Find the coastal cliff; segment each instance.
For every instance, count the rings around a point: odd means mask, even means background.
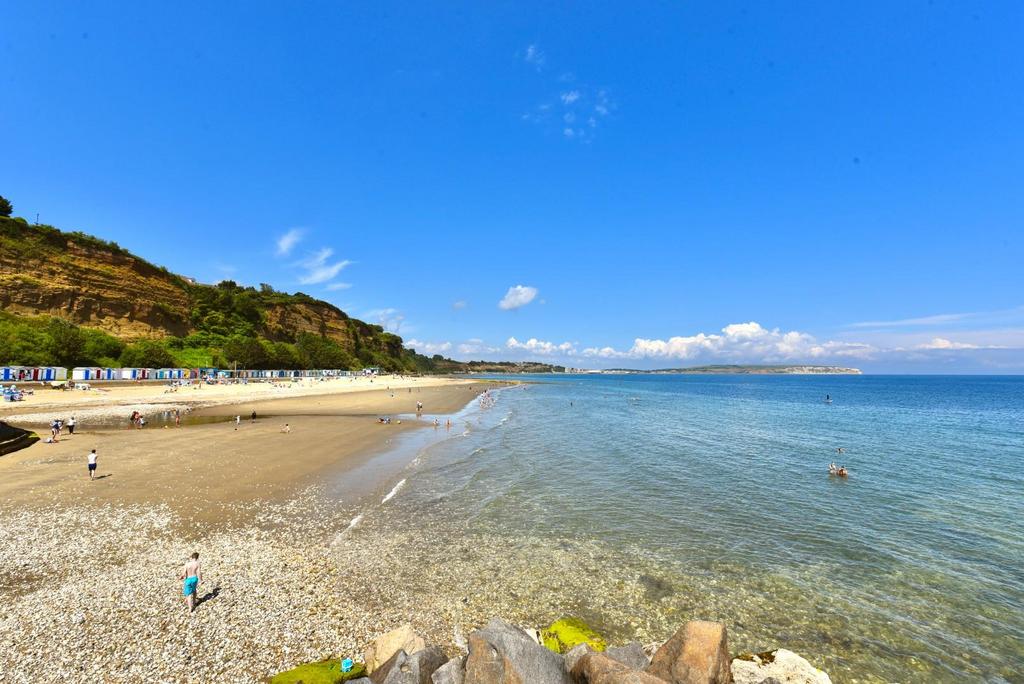
[[[50,226],[30,224],[23,219],[0,217],[0,311],[13,321],[34,321],[41,329],[52,318],[111,336],[104,356],[54,352],[47,358],[28,358],[18,350],[2,350],[0,363],[114,364],[126,345],[147,341],[152,365],[220,365],[234,362],[247,367],[332,367],[355,368],[372,365],[395,371],[430,370],[431,360],[404,348],[401,337],[350,316],[332,304],[301,293],[283,293],[263,284],[258,290],[227,281],[214,285],[201,284],[155,265],[110,242],[79,232],[65,232]],[[159,346],[166,354],[152,353]],[[147,365],[144,355],[137,363]]]
[[[190,295],[184,280],[133,255],[118,246],[81,233],[66,233],[47,226],[32,226],[18,220],[0,217],[0,309],[16,314],[61,316],[78,324],[102,330],[122,338],[159,337],[188,334],[189,328]]]

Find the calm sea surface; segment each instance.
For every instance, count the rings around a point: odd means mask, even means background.
[[[635,574],[647,589],[645,602],[629,609],[674,626],[686,618],[713,617],[729,623],[735,650],[784,646],[801,653],[842,681],[1024,681],[1024,377],[777,376],[635,376],[532,376],[536,384],[496,391],[493,406],[474,406],[459,415],[453,437],[424,447],[403,474],[404,486],[376,514],[450,529],[467,538],[477,535],[543,540],[556,549],[567,540],[605,548],[605,565]],[[596,605],[587,615],[611,629],[618,617],[602,609],[595,597],[578,596],[576,605]],[[826,466],[834,460],[849,467],[849,480],[829,477]]]

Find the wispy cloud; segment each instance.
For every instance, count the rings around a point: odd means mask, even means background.
[[[452,308],[456,310],[461,310],[467,308],[467,302],[464,300],[459,300],[452,303]]]
[[[533,66],[539,71],[542,70],[546,62],[546,56],[536,44],[529,44],[524,51],[524,61]]]
[[[299,277],[299,282],[303,284],[319,284],[332,280],[346,267],[352,263],[350,260],[330,261],[335,251],[326,247],[319,250],[298,264],[306,270],[305,274]]]
[[[288,231],[277,239],[276,244],[276,254],[279,256],[286,256],[290,254],[293,249],[301,240],[303,236],[303,231],[298,228],[293,228]]]
[[[404,346],[409,349],[415,349],[418,353],[428,355],[449,353],[453,346],[451,342],[429,342],[416,339],[410,339],[404,342]]]
[[[561,93],[560,98],[563,105],[571,105],[581,98],[581,94],[579,90],[573,90]]]
[[[846,328],[878,329],[887,328],[899,328],[932,327],[971,322],[977,323],[1001,320],[1018,320],[1024,318],[1024,306],[1005,309],[983,311],[939,314],[919,317],[890,320],[865,321],[848,324]]]
[[[515,285],[510,287],[504,297],[498,302],[498,307],[503,310],[512,310],[520,308],[532,302],[536,297],[539,292],[537,288],[531,286]]]
[[[491,346],[487,344],[480,338],[472,338],[458,345],[458,351],[461,355],[465,356],[485,354],[491,354],[502,351],[500,347]]]
[[[552,132],[560,131],[565,139],[588,143],[592,140],[602,121],[613,114],[616,106],[607,88],[591,86],[578,82],[574,74],[570,72],[563,72],[557,79],[549,76],[542,77],[549,91],[540,103],[521,115],[522,120],[545,127]],[[533,63],[529,57],[532,53],[544,63],[544,55],[532,44],[526,49],[527,61]]]
[[[365,318],[380,325],[389,332],[398,333],[402,326],[405,320],[405,316],[398,310],[394,308],[382,308],[368,311],[365,316]]]
[[[352,287],[352,283],[338,282],[330,283],[325,287],[329,291],[333,291],[346,290]]]

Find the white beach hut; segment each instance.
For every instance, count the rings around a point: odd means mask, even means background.
[[[76,367],[72,369],[72,379],[78,381],[89,381],[101,379],[102,372],[103,368],[93,367]]]
[[[124,380],[142,380],[149,379],[154,369],[144,368],[121,368],[119,371],[119,379]]]

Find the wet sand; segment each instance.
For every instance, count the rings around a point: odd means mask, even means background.
[[[322,391],[303,396],[267,399],[264,392],[244,402],[201,407],[184,419],[182,427],[150,425],[142,429],[130,428],[126,415],[118,420],[125,426],[91,429],[89,421],[81,419],[74,435],[64,434],[56,445],[42,442],[0,459],[0,513],[11,505],[22,508],[43,504],[163,504],[186,520],[238,523],[255,502],[284,500],[329,474],[337,474],[387,449],[399,436],[412,430],[432,427],[433,416],[455,413],[482,391],[483,383],[452,379],[440,384],[434,378],[430,385],[390,390],[362,388],[359,392],[338,384],[343,391],[331,394]],[[87,453],[96,447],[98,456],[97,481],[88,480],[86,465]],[[189,424],[193,417],[224,420],[202,424]],[[376,418],[385,414],[393,417],[391,425],[380,424]],[[414,416],[417,400],[425,405],[421,419]],[[291,433],[281,433],[283,424],[290,423]],[[237,427],[232,418],[238,414],[244,418]],[[253,424],[248,417],[255,409],[258,418]]]

